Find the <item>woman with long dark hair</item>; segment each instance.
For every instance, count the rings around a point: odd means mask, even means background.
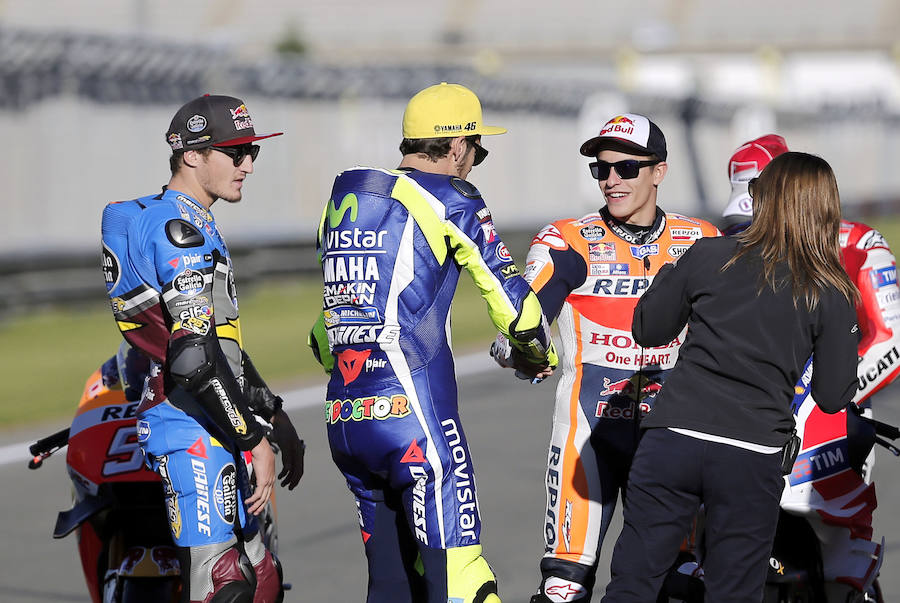
[[[840,203],[836,179],[827,161],[806,153],[788,152],[774,159],[753,183],[753,224],[739,236],[698,240],[674,265],[662,269],[635,309],[633,331],[636,342],[645,347],[662,346],[676,337],[687,323],[689,329],[678,360],[649,415],[641,422],[644,433],[631,468],[624,507],[624,525],[613,555],[610,581],[604,603],[653,602],[701,503],[705,506],[705,581],[707,602],[761,602],[783,485],[782,468],[794,426],[791,404],[794,387],[808,358],[813,354],[812,395],[823,411],[839,412],[855,394],[857,330],[854,304],[859,294],[841,266],[839,245]]]

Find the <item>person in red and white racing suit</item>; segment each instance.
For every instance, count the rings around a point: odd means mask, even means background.
[[[581,155],[597,159],[589,165],[607,202],[599,211],[580,218],[559,220],[543,228],[532,240],[524,276],[535,290],[548,319],[558,318],[562,375],[558,385],[546,476],[547,502],[544,521],[545,552],[540,566],[543,579],[531,603],[585,601],[591,600],[600,547],[610,523],[620,492],[624,490],[632,458],[638,442],[640,417],[650,410],[668,370],[674,366],[683,335],[662,348],[643,349],[632,340],[631,328],[634,306],[662,266],[675,260],[699,238],[721,234],[709,222],[662,211],[656,205],[658,187],[667,173],[665,138],[659,128],[645,116],[624,113],[609,120],[595,137],[581,145]]]
[[[843,600],[847,593],[865,590],[876,577],[882,553],[880,544],[873,541],[872,514],[877,504],[871,472],[874,455],[869,454],[861,474],[852,468],[853,442],[848,436],[848,419],[846,410],[832,416],[820,411],[808,393],[813,366],[809,365],[795,391],[794,410],[798,433],[802,438],[801,448],[791,474],[786,476],[781,505],[783,510],[807,519],[821,543],[827,600]],[[871,416],[871,396],[894,380],[900,370],[900,300],[895,259],[883,236],[876,230],[862,223],[843,220],[840,231],[843,265],[861,295],[857,313],[861,336],[858,348],[858,390],[853,400],[867,416]],[[723,214],[725,234],[739,233],[752,219],[752,204],[748,192],[748,183],[776,156],[789,150],[781,136],[770,134],[745,143],[736,150],[729,163],[729,175],[732,187],[730,202]]]

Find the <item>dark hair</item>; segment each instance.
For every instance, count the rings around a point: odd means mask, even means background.
[[[777,287],[775,272],[777,263],[786,262],[789,269],[795,304],[803,297],[809,309],[815,308],[823,290],[830,286],[836,288],[851,304],[858,299],[858,292],[842,266],[839,239],[841,211],[837,182],[829,164],[818,156],[797,152],[786,152],[772,159],[753,184],[753,218],[750,226],[736,237],[740,243],[737,253],[724,265],[723,271],[734,264],[737,259],[752,249],[758,249],[762,259],[764,282],[773,288]]]
[[[449,154],[450,150],[450,144],[453,138],[447,137],[439,138],[403,139],[399,146],[399,150],[403,155],[414,154],[426,155],[431,162],[436,162]],[[470,147],[476,143],[478,135],[474,135],[465,137],[467,143]]]
[[[188,149],[173,151],[169,159],[170,170],[172,175],[176,174],[183,164],[183,155]],[[205,157],[211,150],[210,146],[205,148],[197,149],[190,149],[196,151]]]

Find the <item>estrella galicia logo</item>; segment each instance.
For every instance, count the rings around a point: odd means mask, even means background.
[[[204,284],[204,278],[202,273],[187,268],[175,278],[173,283],[176,290],[180,293],[186,296],[192,296],[202,291]]]
[[[138,442],[145,442],[150,438],[151,430],[149,422],[144,420],[139,420],[137,423],[137,428]]]
[[[120,263],[115,253],[103,242],[101,256],[101,268],[104,278],[106,287],[108,292],[115,288],[118,285],[121,274]]]
[[[224,522],[229,524],[233,524],[237,515],[237,479],[236,470],[234,464],[230,463],[222,468],[217,477],[215,486],[214,495],[217,513]]]
[[[358,215],[358,200],[355,194],[349,193],[343,197],[343,198],[337,207],[333,199],[328,201],[327,215],[330,228],[335,228],[340,225],[343,221],[345,215],[349,210],[350,216],[350,221],[355,222]]]
[[[647,245],[634,246],[630,246],[631,255],[638,260],[643,260],[645,257],[659,254],[659,244],[645,244]]]

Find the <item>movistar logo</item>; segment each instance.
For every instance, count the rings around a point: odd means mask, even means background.
[[[327,214],[330,228],[334,228],[341,224],[348,210],[350,213],[350,218],[351,222],[355,222],[358,214],[358,200],[355,194],[349,193],[342,198],[339,206],[336,207],[333,199],[328,202]]]

